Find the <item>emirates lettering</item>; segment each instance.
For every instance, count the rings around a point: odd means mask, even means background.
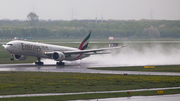
[[[48,47],[46,46],[39,46],[27,44],[21,43],[22,49],[23,50],[28,50],[32,51],[41,52],[42,47],[44,50],[48,50]]]

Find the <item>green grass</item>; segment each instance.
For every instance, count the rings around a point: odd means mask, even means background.
[[[127,90],[130,89],[142,89],[149,88],[170,87],[179,87],[180,85],[180,77],[176,76],[158,76],[138,75],[129,75],[125,76],[121,75],[105,74],[91,74],[71,73],[60,73],[40,72],[0,72],[0,95],[24,94],[43,93],[59,93],[80,92],[101,91]]]
[[[97,68],[90,68],[88,69],[102,70],[106,70],[121,71],[144,71],[159,72],[180,72],[180,65],[163,65],[159,66],[155,66],[155,68],[144,68],[144,66],[137,66],[123,67],[111,67]]]
[[[180,89],[174,89],[170,90],[164,90],[162,94],[158,93],[156,92],[158,91],[144,91],[130,92],[130,94],[127,94],[127,92],[113,93],[106,93],[90,94],[85,94],[71,95],[67,95],[53,96],[49,96],[33,97],[25,97],[9,98],[1,98],[0,100],[3,101],[41,101],[39,100],[44,101],[59,101],[70,100],[91,99],[109,98],[122,97],[140,96],[147,96],[158,95],[173,94],[178,94],[180,93]]]

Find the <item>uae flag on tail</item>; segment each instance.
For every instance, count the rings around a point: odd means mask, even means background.
[[[85,38],[81,43],[79,47],[80,50],[85,50],[88,46],[89,40],[91,33],[91,31],[89,31],[89,32]]]

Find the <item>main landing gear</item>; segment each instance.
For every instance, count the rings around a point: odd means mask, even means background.
[[[59,62],[57,62],[56,65],[63,66],[65,65],[65,63],[61,61]]]
[[[41,58],[37,58],[38,60],[39,61],[34,63],[37,65],[43,65],[45,63],[41,62]]]
[[[41,58],[37,58],[38,61],[34,63],[37,65],[43,65],[45,63],[41,62]],[[61,61],[59,62],[57,62],[56,65],[63,66],[65,65],[65,63]]]

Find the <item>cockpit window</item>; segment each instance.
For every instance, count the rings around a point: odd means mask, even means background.
[[[12,44],[6,44],[12,46],[14,45]]]

